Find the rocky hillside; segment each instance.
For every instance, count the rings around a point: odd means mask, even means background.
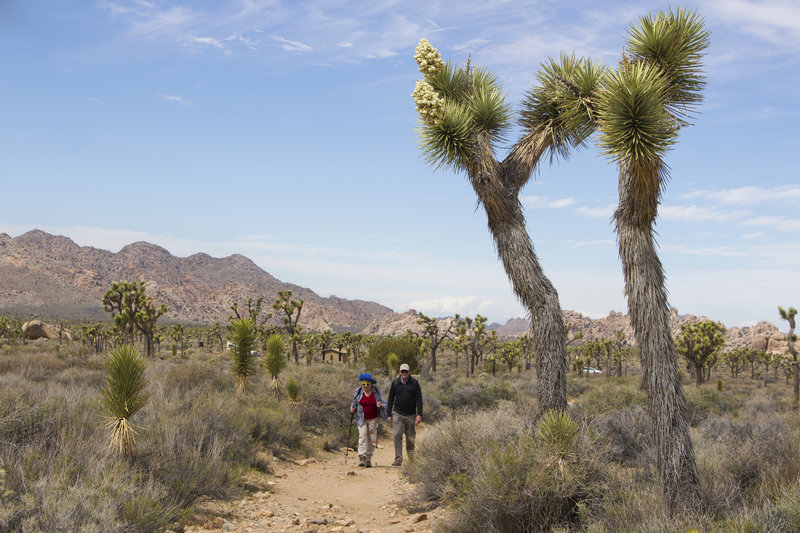
[[[374,302],[341,299],[335,296],[323,298],[309,289],[278,280],[241,254],[218,259],[202,253],[183,258],[174,256],[163,248],[144,242],[132,243],[116,253],[91,247],[81,247],[68,238],[34,230],[15,238],[0,233],[0,314],[24,316],[34,312],[44,318],[109,319],[101,304],[102,296],[114,280],[146,281],[148,293],[157,304],[165,304],[168,308],[167,320],[208,324],[226,321],[232,302],[244,305],[248,297],[264,297],[265,303],[272,304],[279,290],[292,290],[293,298],[305,300],[300,324],[314,324],[315,329],[327,329],[360,331],[369,323],[390,314],[392,309]]]
[[[569,339],[573,340],[582,334],[577,343],[604,337],[614,338],[617,331],[623,331],[627,342],[635,346],[635,338],[627,315],[613,311],[606,317],[601,319],[592,319],[573,311],[563,311],[564,321],[570,326]],[[744,347],[762,350],[766,347],[770,352],[782,354],[787,351],[786,334],[780,332],[775,325],[765,320],[752,327],[729,328],[725,335],[726,340],[725,349]],[[422,333],[422,327],[416,323],[418,316],[417,311],[411,310],[404,313],[391,313],[372,323],[363,332],[375,335],[401,335],[410,330],[418,334]],[[487,329],[495,330],[500,338],[517,338],[526,333],[530,325],[529,321],[521,318],[510,319],[504,326],[493,322]],[[679,333],[681,324],[688,324],[708,320],[707,316],[681,315],[673,308],[670,315],[670,321],[674,335]],[[440,331],[445,331],[453,318],[439,319]]]

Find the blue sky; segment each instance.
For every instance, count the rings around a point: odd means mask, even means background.
[[[540,62],[563,51],[616,64],[628,25],[650,11],[670,8],[670,4],[642,1],[350,1],[6,0],[0,4],[0,230],[14,237],[34,228],[70,237],[79,244],[117,251],[127,243],[145,239],[183,257],[202,251],[218,257],[240,252],[279,279],[305,286],[321,294],[378,301],[400,312],[412,308],[437,316],[481,313],[494,322],[524,315],[496,256],[484,213],[463,175],[429,169],[419,155],[414,132],[418,120],[410,94],[419,75],[412,55],[419,39],[426,36],[446,58],[489,66],[503,82],[509,102],[515,105],[532,85]],[[796,165],[800,136],[794,125],[800,110],[800,4],[795,0],[716,0],[681,3],[700,12],[712,33],[706,64],[708,85],[700,112],[667,157],[671,175],[656,228],[672,304],[682,313],[705,315],[734,327],[768,320],[780,326],[776,306],[800,306],[800,181]],[[560,293],[561,306],[596,318],[627,309],[611,218],[616,199],[617,171],[592,144],[569,160],[543,166],[522,194],[531,237],[544,268]]]

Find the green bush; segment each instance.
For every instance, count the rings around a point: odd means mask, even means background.
[[[418,348],[417,344],[408,340],[401,338],[385,338],[370,346],[368,354],[364,360],[364,364],[368,370],[374,373],[389,373],[389,375],[396,374],[399,368],[390,368],[388,359],[390,354],[397,354],[397,360],[400,364],[405,363],[409,365],[411,373],[415,374],[419,373]]]

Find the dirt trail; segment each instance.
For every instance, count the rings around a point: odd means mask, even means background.
[[[426,513],[409,513],[397,506],[398,499],[410,488],[400,475],[401,468],[390,466],[395,456],[392,442],[379,440],[379,448],[374,456],[372,468],[358,467],[357,454],[351,450],[346,458],[343,451],[336,453],[322,452],[314,459],[275,463],[275,476],[265,476],[258,484],[270,486],[268,491],[255,492],[239,502],[228,503],[208,502],[199,509],[201,524],[186,527],[186,533],[200,533],[226,531],[245,532],[315,532],[319,533],[350,532],[375,532],[385,533],[430,531],[439,509]]]

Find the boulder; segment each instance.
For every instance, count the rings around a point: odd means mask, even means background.
[[[65,330],[59,336],[59,328],[55,326],[45,323],[40,320],[32,320],[23,324],[21,328],[24,336],[28,339],[33,340],[44,338],[54,340],[58,340],[59,338],[71,340],[71,336],[69,332]]]

